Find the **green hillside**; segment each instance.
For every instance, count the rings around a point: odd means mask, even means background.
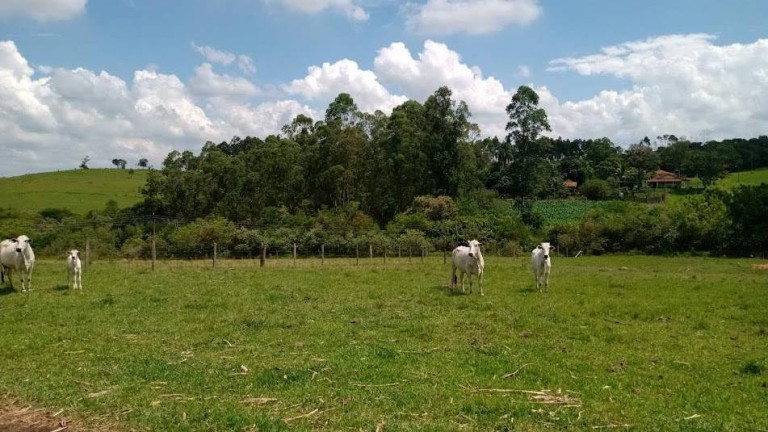
[[[67,208],[75,213],[84,214],[91,210],[102,209],[109,200],[115,200],[120,207],[127,207],[141,200],[140,188],[145,184],[147,170],[136,170],[131,174],[129,170],[107,169],[90,169],[52,172],[26,175],[14,177],[0,178],[0,208],[9,208],[30,213],[34,213],[46,208]]]
[[[731,173],[717,182],[717,186],[727,189],[731,189],[740,185],[758,185],[762,183],[768,183],[768,167],[755,170]]]

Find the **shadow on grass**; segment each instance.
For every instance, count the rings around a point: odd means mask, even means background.
[[[56,291],[66,291],[69,289],[68,285],[60,284],[54,287],[55,292]]]
[[[6,285],[1,288],[0,289],[0,295],[7,295],[15,292],[15,290],[9,286]]]
[[[529,287],[525,287],[518,290],[518,292],[523,293],[536,293],[537,291],[536,287],[530,286]]]
[[[462,292],[460,287],[456,287],[453,291],[449,286],[445,285],[436,285],[432,287],[432,288],[443,293],[444,295],[449,296],[466,296],[469,292],[467,287],[467,293]]]

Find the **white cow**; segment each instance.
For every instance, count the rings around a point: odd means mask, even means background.
[[[472,293],[472,274],[477,275],[480,286],[480,294],[484,296],[483,289],[483,282],[484,260],[480,248],[480,244],[476,239],[468,242],[469,246],[459,246],[454,249],[452,253],[452,265],[451,292],[455,289],[457,281],[456,271],[458,270],[461,274],[462,292],[466,292],[464,282],[465,273],[469,275],[470,288],[469,293]]]
[[[7,268],[6,274],[8,278],[11,288],[13,288],[13,283],[12,279],[14,270],[20,272],[20,279],[22,287],[22,293],[32,289],[32,273],[35,261],[35,256],[31,246],[31,241],[25,234],[16,238],[4,241],[0,245],[0,265]]]
[[[545,289],[548,293],[549,282],[549,278],[552,267],[550,254],[551,247],[549,242],[543,242],[533,250],[531,256],[532,266],[536,279],[537,289],[541,292],[542,278],[544,278]]]
[[[67,252],[68,283],[68,287],[82,290],[81,273],[81,262],[79,256],[79,251],[74,249]]]

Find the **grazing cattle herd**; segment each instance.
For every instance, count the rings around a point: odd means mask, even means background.
[[[26,292],[32,289],[32,273],[35,262],[35,256],[31,245],[31,241],[25,234],[12,239],[3,240],[0,244],[0,282],[4,284],[7,278],[9,287],[13,289],[13,272],[18,272],[21,285],[21,291]],[[465,276],[469,276],[469,293],[472,294],[473,284],[472,276],[475,275],[480,288],[480,295],[484,296],[483,285],[483,277],[485,264],[481,248],[481,243],[476,240],[471,240],[464,246],[457,246],[452,253],[452,270],[450,284],[451,293],[455,290],[458,280],[457,271],[460,275],[462,292],[466,294],[465,285]],[[548,293],[549,279],[552,266],[550,252],[552,248],[549,242],[543,242],[534,249],[531,256],[532,265],[536,279],[536,289],[541,292],[542,283]],[[67,257],[68,287],[74,289],[82,290],[82,268],[78,250],[72,249],[66,253]]]

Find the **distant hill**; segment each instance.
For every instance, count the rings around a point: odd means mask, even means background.
[[[147,170],[136,170],[131,174],[129,170],[111,169],[90,169],[88,170],[76,170],[31,174],[14,177],[0,178],[0,208],[10,208],[24,212],[35,213],[47,208],[67,208],[76,214],[84,214],[91,210],[101,210],[110,199],[116,201],[121,208],[131,206],[141,200],[140,188],[146,183]]]
[[[762,183],[768,183],[768,168],[755,169],[757,170],[737,172],[729,174],[724,178],[717,181],[717,186],[727,189],[731,189],[740,185],[758,185]]]

